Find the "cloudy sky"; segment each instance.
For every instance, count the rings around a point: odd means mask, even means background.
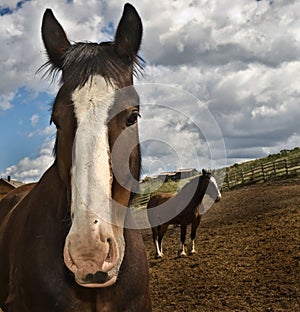
[[[143,21],[144,33],[140,54],[145,61],[144,74],[135,80],[141,99],[141,111],[140,130],[143,158],[143,174],[153,175],[160,171],[191,167],[202,168],[214,168],[264,156],[284,149],[300,146],[300,76],[300,0],[237,0],[143,1],[130,1],[136,7]],[[70,0],[52,0],[50,6],[49,1],[40,0],[30,1],[0,0],[0,64],[0,177],[8,176],[25,182],[37,180],[53,161],[52,151],[56,128],[49,125],[50,108],[58,88],[57,82],[52,83],[36,70],[47,61],[40,34],[41,19],[45,8],[50,7],[66,31],[69,38],[74,41],[93,41],[98,42],[111,40],[120,18],[125,1],[119,0]]]

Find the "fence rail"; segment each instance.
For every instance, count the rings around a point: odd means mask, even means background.
[[[213,173],[218,182],[222,185],[222,190],[228,190],[237,187],[258,183],[262,183],[271,180],[277,180],[296,176],[300,177],[300,156],[292,158],[288,158],[272,161],[267,163],[263,163],[258,166],[253,166],[246,169],[233,169],[225,168],[220,171],[217,170]],[[142,194],[137,195],[134,199],[132,203],[132,208],[138,209],[145,208],[150,198],[150,189]],[[224,171],[222,170],[226,170],[225,178],[223,179],[224,175]]]
[[[285,178],[293,176],[300,176],[300,156],[297,157],[282,159],[266,163],[262,163],[261,165],[255,167],[251,167],[245,170],[241,169],[232,170],[226,172],[225,178],[223,182],[222,189],[230,189],[236,187],[250,184],[257,183],[265,182],[269,180],[273,180]]]

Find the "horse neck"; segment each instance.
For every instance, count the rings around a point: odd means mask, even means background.
[[[198,187],[197,185],[197,190],[196,195],[195,193],[197,203],[200,204],[202,201],[204,197],[209,184],[210,179],[204,176],[202,180],[199,176]]]
[[[200,177],[196,178],[194,182],[198,184],[194,186],[192,181],[191,186],[195,187],[195,190],[191,200],[190,201],[186,209],[190,212],[193,212],[198,211],[198,207],[201,203],[203,199],[209,183],[209,179],[206,179],[204,176],[203,179],[200,175]]]
[[[197,177],[192,180],[183,187],[172,199],[172,205],[170,201],[170,207],[172,206],[177,207],[178,211],[176,212],[182,217],[186,215],[189,215],[197,210],[198,205],[201,203],[205,194],[209,181],[200,177]]]
[[[58,217],[64,217],[69,214],[68,207],[68,200],[67,189],[64,182],[60,178],[56,162],[44,173],[44,174],[34,189],[34,196],[48,202],[48,206],[50,206],[50,202],[53,208],[49,212],[54,214]]]

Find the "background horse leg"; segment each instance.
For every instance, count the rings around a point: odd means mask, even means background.
[[[162,253],[160,249],[159,242],[158,244],[158,239],[159,227],[153,227],[152,230],[152,236],[154,244],[156,249],[156,253],[155,256],[156,258],[160,258],[162,257]]]
[[[187,225],[185,224],[181,224],[181,230],[180,247],[178,251],[178,256],[186,256],[185,247],[185,245],[184,247],[186,237]]]
[[[164,235],[167,230],[168,226],[167,224],[163,224],[156,227],[152,228],[153,240],[154,243],[156,248],[156,253],[155,257],[157,258],[161,258],[163,257],[162,244],[162,240]]]
[[[201,220],[201,216],[199,214],[199,216],[195,218],[196,219],[192,222],[191,233],[191,240],[189,246],[188,244],[188,249],[189,255],[192,255],[196,253],[195,246],[194,241],[195,243],[196,232]]]
[[[163,238],[165,233],[166,233],[168,226],[168,224],[164,224],[158,227],[158,247],[160,250],[160,255],[156,255],[160,258],[163,256],[162,243]]]

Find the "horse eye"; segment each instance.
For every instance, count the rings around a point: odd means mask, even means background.
[[[127,120],[127,126],[131,126],[135,124],[137,121],[138,117],[141,117],[138,111],[133,111],[130,115]]]

